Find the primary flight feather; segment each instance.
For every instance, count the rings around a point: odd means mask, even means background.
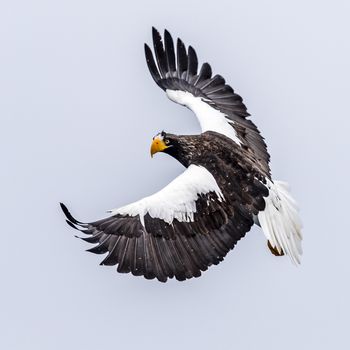
[[[111,216],[94,222],[82,223],[73,217],[64,204],[60,204],[69,225],[87,235],[81,239],[96,245],[88,251],[99,254],[107,253],[101,265],[117,265],[117,272],[128,272],[164,282],[169,278],[181,280],[197,277],[211,265],[218,264],[255,223],[261,227],[267,239],[268,247],[274,255],[288,255],[295,264],[300,263],[302,234],[297,206],[290,194],[286,183],[272,180],[269,165],[269,156],[266,145],[256,126],[251,120],[241,97],[227,84],[221,75],[212,75],[210,64],[204,63],[199,70],[196,52],[190,45],[187,50],[182,40],[178,39],[175,47],[170,33],[165,29],[164,43],[158,31],[153,27],[153,54],[151,48],[145,43],[145,55],[149,70],[157,85],[164,90],[169,99],[192,110],[198,119],[202,130],[200,135],[178,135],[162,132],[153,138],[151,146],[151,156],[163,151],[177,160],[187,169],[158,193],[117,209],[110,210]]]

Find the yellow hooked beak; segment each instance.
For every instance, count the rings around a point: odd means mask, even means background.
[[[150,152],[152,158],[154,154],[158,152],[161,152],[168,148],[168,146],[167,146],[162,138],[156,136],[153,140],[151,146]]]

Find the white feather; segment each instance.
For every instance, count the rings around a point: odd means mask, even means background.
[[[299,217],[297,204],[290,194],[287,183],[280,181],[274,181],[274,183],[268,180],[269,195],[265,200],[266,206],[264,211],[259,212],[258,219],[261,227],[266,237],[275,248],[280,252],[283,250],[285,254],[287,254],[295,264],[299,264],[302,253],[301,243],[302,237],[301,229],[302,225]]]
[[[241,142],[237,135],[236,130],[229,124],[234,124],[234,122],[226,117],[227,115],[212,107],[207,103],[206,103],[202,97],[197,97],[193,96],[190,92],[178,90],[171,90],[167,89],[166,93],[169,99],[177,103],[185,106],[192,110],[195,114],[199,121],[202,131],[202,132],[209,131],[214,131],[222,134],[230,138],[239,145],[241,145]]]
[[[113,215],[117,214],[135,216],[139,215],[142,223],[144,226],[144,217],[147,213],[153,218],[161,219],[170,224],[176,219],[182,222],[186,222],[193,221],[196,210],[196,201],[200,194],[206,194],[210,192],[215,192],[221,202],[224,197],[214,177],[208,170],[201,166],[194,165],[190,165],[185,171],[160,191],[152,195],[130,204],[117,209],[109,210]]]

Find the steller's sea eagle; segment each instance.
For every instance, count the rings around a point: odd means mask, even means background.
[[[88,251],[98,254],[108,253],[100,264],[105,265],[118,265],[117,271],[166,282],[169,277],[183,280],[198,277],[213,264],[218,264],[255,223],[262,228],[269,248],[274,255],[288,255],[295,264],[300,263],[302,234],[297,206],[290,194],[286,183],[272,180],[269,165],[269,155],[263,138],[255,125],[251,120],[241,97],[227,84],[221,75],[213,75],[209,64],[204,62],[198,73],[198,62],[196,52],[190,45],[187,50],[182,41],[178,38],[175,51],[173,40],[168,30],[164,31],[164,44],[158,31],[153,27],[153,39],[154,57],[149,46],[145,43],[145,54],[149,70],[154,80],[165,92],[169,99],[192,110],[198,119],[202,130],[200,135],[177,135],[161,132],[152,139],[151,156],[160,151],[169,154],[185,167],[185,171],[160,191],[136,202],[110,211],[111,216],[94,222],[84,223],[76,220],[61,202],[68,224],[88,236],[81,239],[96,245]]]

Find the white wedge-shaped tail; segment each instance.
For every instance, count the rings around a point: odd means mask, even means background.
[[[297,204],[290,194],[288,185],[286,182],[278,181],[273,182],[269,181],[268,186],[270,192],[269,196],[265,199],[266,203],[266,207],[264,211],[259,212],[258,219],[261,227],[266,237],[272,246],[280,253],[284,253],[289,256],[292,261],[296,264],[300,264],[302,249],[301,245],[302,235],[301,231],[302,225],[299,216]]]

